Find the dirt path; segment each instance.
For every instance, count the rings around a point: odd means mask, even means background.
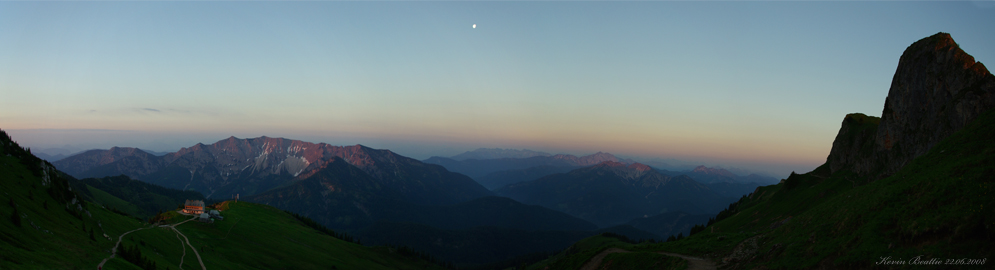
[[[117,249],[123,239],[123,237],[130,233],[140,230],[147,229],[149,228],[138,228],[133,230],[126,232],[119,236],[119,238],[115,245],[112,249],[112,253],[109,257],[102,260],[98,265],[98,269],[102,269],[102,266],[110,259],[115,257]]]
[[[170,228],[180,236],[182,236],[186,243],[192,250],[196,256],[198,261],[200,264],[203,270],[206,270],[206,266],[205,266],[199,253],[190,243],[188,238],[181,232],[174,228],[178,225],[194,220],[197,217],[195,217],[188,220],[169,226]],[[184,255],[185,253],[185,248],[184,250]]]
[[[164,227],[168,227],[173,230],[177,235],[177,239],[181,236],[184,238],[179,240],[181,240],[181,247],[185,239],[187,246],[189,246],[196,256],[203,270],[206,270],[206,267],[203,262],[197,250],[190,244],[189,240],[182,232],[178,231],[175,227],[182,224],[187,222],[192,221],[198,217],[194,215],[192,218],[175,224],[169,225],[163,225]],[[98,265],[98,269],[102,269],[103,265],[110,259],[114,258],[116,255],[117,249],[123,239],[123,237],[130,233],[140,230],[152,228],[154,227],[154,225],[147,228],[139,228],[123,233],[119,238],[116,244],[112,249],[112,253],[109,257],[102,260]],[[181,270],[186,252],[186,248],[184,247],[179,266],[180,266]],[[185,213],[180,213],[185,215]]]
[[[713,270],[717,269],[714,263],[701,258],[672,253],[662,252],[657,252],[657,253],[669,256],[679,257],[688,261],[688,270]],[[626,250],[618,248],[609,248],[596,255],[581,268],[583,270],[595,270],[600,267],[603,260],[607,255],[614,253],[626,253],[631,252]]]
[[[627,253],[631,251],[629,251],[618,248],[610,248],[603,251],[595,256],[589,261],[582,266],[581,270],[594,270],[598,268],[601,264],[604,258],[608,255],[614,253]]]
[[[657,253],[670,256],[679,257],[684,259],[688,261],[688,270],[713,270],[717,269],[715,264],[713,262],[697,257],[693,257],[680,254],[664,252],[657,252]]]
[[[183,254],[181,255],[181,259],[178,266],[179,266],[179,269],[182,270],[182,267],[184,260],[186,252],[186,247],[183,246],[183,239],[180,238],[179,234],[176,234],[177,239],[180,240],[182,249],[183,249]]]

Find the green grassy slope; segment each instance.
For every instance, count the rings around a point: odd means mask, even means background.
[[[936,259],[943,265],[936,267],[979,268],[991,267],[992,262],[979,260],[995,258],[995,209],[992,198],[995,193],[995,142],[995,111],[989,111],[889,177],[881,179],[861,178],[845,170],[831,175],[826,164],[808,173],[793,175],[782,184],[762,187],[751,196],[746,196],[719,215],[721,219],[703,231],[678,241],[632,245],[617,243],[611,245],[639,251],[665,251],[708,257],[730,269],[751,269],[762,266],[769,269],[793,269],[822,268],[837,269],[902,268],[910,265],[878,265],[882,258],[911,264],[916,256],[920,262]],[[587,260],[597,252],[588,252],[573,261]],[[960,263],[983,263],[983,265],[964,265]]]
[[[204,200],[204,196],[196,191],[184,191],[167,188],[144,182],[134,180],[126,175],[108,177],[84,179],[80,180],[87,185],[119,199],[115,200],[103,194],[98,195],[94,193],[93,200],[107,207],[112,207],[137,217],[144,218],[155,216],[158,212],[171,210],[182,204],[187,200]],[[120,204],[122,199],[127,204]]]
[[[144,214],[141,209],[133,204],[108,193],[107,192],[89,185],[85,185],[87,189],[92,195],[93,202],[108,208],[116,209],[132,216],[140,216]]]
[[[87,204],[87,209],[94,217],[84,214],[81,219],[73,215],[47,193],[48,186],[42,185],[41,179],[32,173],[15,158],[4,156],[0,158],[0,187],[3,191],[0,196],[3,203],[0,207],[0,253],[0,269],[73,269],[88,265],[95,266],[114,243],[102,237],[105,232],[113,236],[122,232],[119,228],[142,226],[138,220],[119,215],[91,204]],[[20,227],[13,222],[12,216],[15,207],[10,206],[12,200],[20,217]],[[89,238],[89,230],[94,230],[95,240]]]
[[[609,248],[615,247],[628,250],[632,250],[636,245],[631,244],[612,237],[597,235],[578,241],[562,252],[548,258],[535,264],[528,266],[527,269],[579,269],[594,256]]]
[[[424,261],[402,256],[382,247],[367,247],[343,241],[321,233],[304,225],[288,214],[274,207],[244,202],[229,203],[230,209],[222,212],[226,219],[212,223],[188,222],[176,227],[189,238],[192,245],[199,249],[206,265],[211,269],[325,269],[334,266],[341,269],[420,269],[437,267]],[[178,240],[171,236],[166,241],[171,246],[178,250]],[[186,217],[178,217],[170,222],[186,219]]]

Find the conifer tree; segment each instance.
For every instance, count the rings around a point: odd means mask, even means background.
[[[20,227],[22,226],[21,217],[19,212],[17,208],[15,207],[13,212],[11,216],[11,219],[12,223],[18,227]]]

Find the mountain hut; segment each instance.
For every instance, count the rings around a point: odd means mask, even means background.
[[[204,212],[204,202],[200,200],[186,200],[184,207],[183,212],[189,214],[203,214]]]

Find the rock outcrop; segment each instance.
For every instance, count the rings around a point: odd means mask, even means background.
[[[965,126],[981,114],[995,106],[995,78],[984,65],[962,50],[947,33],[939,33],[912,43],[901,56],[878,126],[872,128],[848,115],[834,143],[828,162],[833,173],[846,167],[860,175],[879,177],[889,175],[897,171],[917,157],[924,154],[937,143]],[[872,143],[869,136],[872,129],[874,134]]]
[[[831,171],[834,172],[845,168],[856,171],[872,171],[880,167],[884,164],[879,160],[866,158],[872,156],[875,150],[875,139],[880,122],[880,118],[866,115],[859,113],[853,113],[846,116],[838,133],[835,139],[827,162]]]

